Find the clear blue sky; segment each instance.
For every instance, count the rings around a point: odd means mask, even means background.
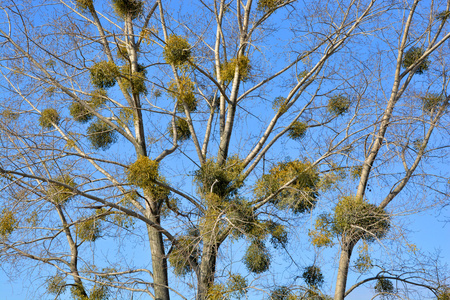
[[[417,214],[410,216],[397,216],[395,222],[396,224],[403,223],[408,224],[408,241],[417,245],[419,250],[425,252],[433,253],[437,250],[442,249],[442,263],[450,264],[450,228],[445,221],[448,215],[448,210],[443,210],[439,216],[437,210],[430,210],[429,212]],[[36,291],[41,289],[39,280],[30,282],[28,278],[24,281],[20,280],[31,272],[37,275],[40,271],[25,267],[14,273],[14,281],[10,281],[3,269],[0,269],[0,299],[9,300],[14,300],[29,299],[29,295],[33,295]],[[325,252],[330,255],[322,259],[323,271],[326,281],[326,287],[325,292],[332,293],[333,289],[332,284],[335,280],[336,274],[337,252],[336,247],[332,250]],[[363,287],[353,292],[347,299],[352,300],[370,299],[373,295],[371,289]],[[296,258],[298,263],[302,266],[308,265],[314,257],[314,252],[306,247],[301,248],[303,252]],[[128,251],[130,256],[145,257],[144,253],[146,245],[140,245]],[[293,151],[293,146],[286,150],[285,145],[274,147],[274,152],[288,152],[289,155],[294,157],[298,154]],[[108,249],[107,242],[99,241],[96,247],[100,251],[105,251]],[[386,255],[389,251],[380,251],[375,254],[374,258],[384,258],[388,259],[390,258]],[[279,264],[275,264],[274,269],[277,272],[283,273],[286,266]],[[312,224],[305,219],[301,224],[302,229],[307,228]],[[298,240],[293,239],[294,243],[300,243],[307,238],[303,233]],[[179,162],[173,161],[171,166],[167,167],[175,169],[180,167]],[[356,278],[353,274],[349,279],[348,287],[350,286]],[[255,108],[255,113],[264,116],[266,112],[262,112]],[[441,168],[448,168],[448,165],[442,163]],[[256,296],[248,298],[252,300],[259,300]],[[285,258],[281,255],[277,259],[282,260]],[[388,78],[385,84],[389,85],[390,83]],[[252,128],[248,128],[249,134],[252,132]],[[122,146],[118,145],[114,148],[116,150]],[[374,195],[381,195],[384,193],[374,193]],[[174,294],[172,299],[178,299]],[[373,248],[380,248],[375,244]],[[302,284],[301,279],[296,282]],[[45,299],[52,299],[51,295]],[[69,295],[63,299],[70,299]],[[148,299],[144,296],[139,299]],[[279,252],[273,251],[274,255]],[[237,244],[234,247],[238,248]],[[355,259],[356,255],[352,258]]]

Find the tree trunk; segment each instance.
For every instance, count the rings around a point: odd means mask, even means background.
[[[75,283],[76,288],[77,286],[76,293],[81,297],[85,297],[87,300],[88,295],[85,289],[82,281],[79,275],[78,268],[78,248],[73,238],[62,209],[60,205],[57,205],[56,208],[62,223],[67,240],[70,248],[71,256],[69,267]]]
[[[196,300],[206,300],[207,298],[208,291],[214,282],[214,277],[216,266],[216,261],[218,245],[214,242],[205,246],[203,256],[202,254],[202,259],[198,275],[198,279],[197,294]]]
[[[350,262],[352,251],[355,243],[348,243],[344,241],[343,244],[340,255],[339,265],[337,278],[336,283],[335,293],[334,300],[343,300],[345,295],[347,279]]]
[[[170,300],[168,285],[167,263],[167,259],[166,259],[163,240],[162,233],[153,227],[147,226],[148,233],[151,252],[153,275],[154,292],[155,300]],[[159,217],[150,214],[149,219],[157,224],[161,224],[160,223]]]

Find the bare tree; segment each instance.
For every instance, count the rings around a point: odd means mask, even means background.
[[[294,293],[287,287],[267,287],[260,276],[269,270],[271,259],[268,241],[277,249],[287,251],[290,225],[309,215],[318,204],[328,208],[310,233],[313,245],[324,246],[338,240],[341,253],[334,299],[344,299],[352,252],[357,243],[385,239],[393,220],[387,208],[416,177],[424,178],[421,190],[444,194],[441,178],[425,173],[433,155],[446,152],[446,143],[431,146],[435,141],[432,134],[445,134],[445,114],[448,106],[445,43],[448,39],[448,3],[353,1],[347,2],[282,0],[185,2],[118,0],[102,3],[89,0],[58,0],[39,5],[2,1],[3,21],[0,28],[2,94],[0,127],[3,212],[0,219],[0,259],[13,266],[29,260],[47,271],[46,290],[57,298],[69,290],[74,299],[128,298],[136,294],[164,300],[171,294],[177,298],[216,299],[245,295],[251,287],[280,298]],[[323,281],[319,268],[313,264],[302,273],[306,286],[297,286],[297,298],[326,298],[319,288]],[[240,240],[246,249],[227,259],[220,253],[226,242]],[[382,180],[383,201],[376,201],[367,195],[368,186]],[[130,253],[136,244],[148,245],[145,258],[134,258]],[[353,192],[341,175],[349,172],[359,180]],[[373,278],[404,280],[399,274],[383,274]],[[236,272],[226,260],[244,266],[248,273]],[[422,209],[416,202],[402,206],[404,210]],[[295,264],[299,257],[288,251]],[[196,292],[185,292],[193,285]],[[339,202],[326,200],[336,196]]]

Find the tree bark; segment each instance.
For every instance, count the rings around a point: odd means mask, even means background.
[[[214,241],[205,246],[203,256],[202,254],[202,259],[198,276],[197,296],[195,300],[206,300],[208,297],[208,291],[214,282],[214,276],[216,268],[216,261],[218,245]]]
[[[340,255],[337,279],[336,282],[335,293],[334,300],[343,300],[345,296],[346,287],[347,279],[352,251],[355,243],[346,243],[344,240]]]
[[[166,260],[164,245],[162,234],[159,230],[151,226],[147,226],[149,240],[151,253],[152,262],[153,276],[154,292],[155,300],[170,300],[168,285],[167,258]],[[160,218],[152,214],[148,216],[150,220],[160,225]]]
[[[87,294],[81,279],[79,275],[78,268],[78,248],[73,238],[65,217],[60,205],[56,205],[56,209],[60,218],[64,229],[63,229],[65,234],[70,248],[71,256],[69,265],[71,274],[74,280],[77,291],[80,296],[88,298],[88,294]]]

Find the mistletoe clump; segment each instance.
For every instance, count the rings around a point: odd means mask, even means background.
[[[18,222],[15,216],[13,211],[9,210],[8,208],[4,208],[1,213],[0,218],[0,237],[4,238],[9,235],[17,228],[17,224]]]
[[[135,94],[147,94],[148,92],[145,84],[146,76],[147,72],[144,66],[138,64],[138,67],[136,72],[131,72],[131,67],[128,65],[126,65],[121,68],[121,72],[125,79],[123,82],[124,87],[132,93]]]
[[[208,289],[207,294],[207,298],[205,299],[212,300],[220,300],[229,299],[227,296],[227,291],[228,293],[226,286],[223,284],[212,284]]]
[[[171,123],[168,128],[169,134],[169,135],[172,139],[175,134],[176,130],[177,140],[181,142],[187,140],[191,137],[191,132],[190,132],[188,123],[185,119],[179,118],[177,118],[175,122],[175,128],[172,127]]]
[[[361,165],[357,166],[355,166],[350,169],[350,174],[352,178],[356,180],[357,179],[361,176],[363,170],[363,166]]]
[[[247,56],[241,55],[240,57],[234,58],[227,62],[223,63],[220,67],[220,71],[221,79],[226,82],[228,82],[232,81],[235,75],[236,67],[238,68],[238,72],[241,77],[243,81],[247,80],[249,76],[250,65],[249,64],[249,59]]]
[[[178,82],[174,80],[170,82],[169,87],[169,94],[172,98],[176,100],[176,104],[178,112],[184,112],[185,106],[191,112],[196,111],[198,102],[195,97],[194,92],[195,87],[194,84],[189,77],[183,76],[179,78]]]
[[[321,286],[324,282],[324,277],[319,267],[313,266],[310,266],[306,267],[302,275],[303,278],[305,282],[308,286],[316,288]]]
[[[211,285],[208,289],[206,299],[211,300],[223,300],[236,299],[240,299],[245,296],[248,288],[248,284],[245,278],[238,274],[230,274],[226,284],[220,283]]]
[[[87,10],[92,10],[94,8],[93,4],[93,0],[76,0],[76,5],[77,7],[80,11],[85,12]]]
[[[158,171],[159,167],[159,162],[152,160],[146,156],[139,156],[137,160],[132,164],[128,167],[127,174],[128,181],[132,184],[144,189],[152,185],[158,177],[159,175]]]
[[[330,296],[324,294],[317,289],[313,288],[310,288],[306,293],[304,298],[300,298],[302,299],[321,300],[333,300],[334,298]],[[294,298],[297,299],[299,298]]]
[[[70,115],[74,118],[75,121],[82,123],[86,123],[93,118],[94,114],[90,109],[95,110],[102,106],[106,102],[107,96],[107,92],[103,89],[97,89],[90,94],[90,101],[84,101],[80,102],[78,101],[74,101],[69,108]]]
[[[285,248],[288,242],[288,233],[285,226],[277,223],[275,222],[269,221],[268,224],[268,230],[271,236],[270,241],[274,247],[274,248],[278,248],[281,247]]]
[[[333,96],[329,99],[327,107],[328,112],[337,116],[345,114],[349,109],[351,103],[349,99],[345,95],[341,94]]]
[[[244,256],[244,263],[248,270],[256,274],[262,273],[268,270],[270,265],[270,254],[262,241],[258,240],[253,240],[247,250]]]
[[[272,107],[276,112],[285,113],[287,110],[287,99],[281,96],[279,96],[274,99]]]
[[[316,220],[313,231],[312,229],[308,234],[311,239],[312,244],[318,247],[325,247],[332,246],[333,242],[332,240],[334,233],[332,229],[333,220],[329,214],[321,214]]]
[[[248,284],[245,278],[238,274],[231,274],[228,279],[226,285],[222,283],[217,283],[212,285],[208,288],[207,295],[206,299],[211,300],[223,300],[236,299],[240,299],[245,296],[248,288]]]
[[[129,63],[130,59],[128,52],[127,47],[125,44],[119,44],[117,47],[116,54],[119,59],[124,61]]]
[[[266,11],[266,12],[274,9],[278,6],[285,2],[285,0],[259,0],[258,2],[257,9],[262,11]]]
[[[125,18],[129,15],[133,19],[134,19],[140,15],[143,11],[144,2],[143,1],[135,0],[113,0],[113,7],[115,11],[120,17]]]
[[[381,239],[386,235],[390,227],[390,217],[383,209],[367,202],[360,197],[350,196],[344,196],[336,206],[333,214],[322,214],[316,219],[315,228],[308,233],[313,245],[320,247],[325,247],[333,245],[332,237],[338,237],[344,234],[357,240],[361,238],[366,242],[372,242],[376,239]],[[370,260],[369,256],[363,260]]]
[[[368,271],[373,267],[372,260],[369,254],[369,247],[367,242],[363,241],[362,245],[359,246],[358,251],[358,257],[355,262],[355,268],[358,272],[363,273],[367,272]]]
[[[297,160],[288,162],[282,162],[272,167],[268,174],[263,175],[256,184],[255,193],[258,198],[265,198],[274,195],[270,201],[280,209],[290,208],[294,213],[302,213],[311,210],[317,201],[318,193],[317,187],[320,179],[317,170],[309,163]]]
[[[289,287],[285,286],[279,286],[271,292],[270,299],[271,300],[295,300],[299,299],[299,298],[295,296]]]
[[[2,111],[1,110],[0,115],[1,117],[7,120],[17,120],[19,116],[19,114],[9,109],[6,109]]]
[[[305,136],[308,126],[305,122],[295,121],[290,127],[288,132],[288,136],[293,139],[295,140],[299,140],[303,138]]]
[[[85,300],[90,299],[86,296],[86,292],[82,284],[74,284],[70,289],[71,294],[74,299],[77,300]]]
[[[248,283],[246,279],[247,278],[245,278],[239,274],[231,274],[228,280],[227,281],[227,287],[230,294],[235,297],[239,299],[242,297],[244,297],[247,291]]]
[[[75,195],[72,188],[75,188],[76,184],[73,178],[69,175],[62,175],[54,178],[55,183],[50,183],[48,190],[48,195],[51,200],[57,204],[65,204],[68,200],[72,199]],[[61,183],[65,185],[62,185],[55,182],[57,182]]]
[[[92,119],[93,115],[93,113],[89,111],[87,107],[85,106],[88,106],[88,103],[83,104],[77,101],[74,101],[69,108],[70,115],[74,118],[75,121],[82,123],[86,123]]]
[[[202,194],[206,195],[212,192],[217,195],[220,199],[229,199],[236,194],[237,190],[243,185],[243,180],[241,177],[241,173],[243,169],[242,161],[237,156],[233,156],[228,158],[224,165],[219,165],[215,160],[211,159],[207,160],[207,162],[203,164],[199,170],[195,172],[195,180]]]
[[[450,11],[443,11],[436,15],[436,19],[440,20],[445,21],[450,17]]]
[[[107,98],[107,94],[106,90],[102,89],[97,89],[90,93],[91,98],[90,102],[88,102],[91,107],[95,109],[97,109],[103,105],[106,102]]]
[[[443,286],[437,293],[437,300],[450,300],[450,288],[446,286]]]
[[[390,217],[383,209],[371,204],[359,197],[349,196],[345,196],[339,201],[334,210],[334,226],[333,230],[338,234],[342,234],[344,233],[353,235],[372,242],[375,238],[383,238],[386,234],[390,226]]]
[[[184,38],[180,36],[172,34],[169,37],[164,48],[163,54],[166,62],[171,65],[175,66],[179,66],[184,64],[188,62],[191,57],[191,47],[188,41]]]
[[[107,61],[100,61],[92,66],[90,69],[90,75],[92,84],[97,87],[101,89],[110,88],[114,86],[117,80],[120,75],[120,71],[118,67],[113,62]]]
[[[258,239],[264,239],[267,234],[267,226],[262,222],[258,220],[252,207],[248,201],[243,199],[236,199],[230,202],[222,201],[218,195],[211,193],[208,198],[210,201],[212,194],[218,199],[214,202],[209,201],[207,202],[209,207],[218,207],[222,209],[226,208],[227,218],[230,224],[233,228],[231,233],[234,238],[239,238],[245,236],[249,238]]]
[[[129,126],[132,120],[133,121],[134,119],[134,114],[133,109],[129,108],[121,108],[119,112],[119,124],[123,126]]]
[[[117,135],[116,131],[112,128],[113,127],[100,119],[95,122],[91,123],[87,130],[88,138],[91,143],[92,147],[97,150],[101,149],[102,150],[107,150],[111,145],[117,141]]]
[[[96,239],[100,237],[100,225],[99,221],[94,218],[90,218],[76,224],[76,234],[81,241],[88,241],[92,242],[96,240]]]
[[[169,193],[169,190],[157,184],[156,181],[163,182],[165,181],[163,177],[159,174],[159,162],[152,160],[146,156],[139,156],[137,160],[128,167],[127,172],[127,178],[130,183],[139,187],[152,194],[154,198],[159,199],[163,199],[167,197]]]
[[[369,255],[359,255],[355,263],[355,268],[358,272],[362,273],[366,272],[372,268],[373,264],[372,265],[372,260]]]
[[[90,295],[89,299],[102,300],[104,300],[109,299],[110,295],[110,291],[108,287],[108,286],[97,283],[96,283],[90,291]]]
[[[59,114],[56,109],[52,108],[48,108],[48,109],[43,110],[39,119],[39,123],[43,128],[48,129],[52,128],[54,124],[57,125],[59,124],[60,118]]]
[[[423,107],[423,111],[430,114],[441,104],[445,101],[444,96],[441,94],[429,93],[422,97],[421,98]]]
[[[377,293],[394,293],[394,286],[392,282],[388,279],[384,278],[379,278],[374,288]]]
[[[60,274],[56,274],[56,275],[52,277],[47,280],[47,291],[48,293],[58,295],[64,293],[67,284],[66,283],[63,276]]]
[[[198,258],[198,245],[199,241],[198,234],[198,230],[190,230],[187,235],[181,237],[177,239],[177,243],[173,248],[168,259],[170,263],[176,276],[183,276],[187,274],[192,271],[192,262],[197,262]]]
[[[407,69],[408,68],[413,65],[422,57],[425,52],[423,48],[417,47],[413,47],[409,49],[409,50],[405,52],[402,63],[403,68]],[[428,70],[430,65],[430,62],[428,58],[425,58],[417,67],[415,74],[423,74],[423,72]]]

